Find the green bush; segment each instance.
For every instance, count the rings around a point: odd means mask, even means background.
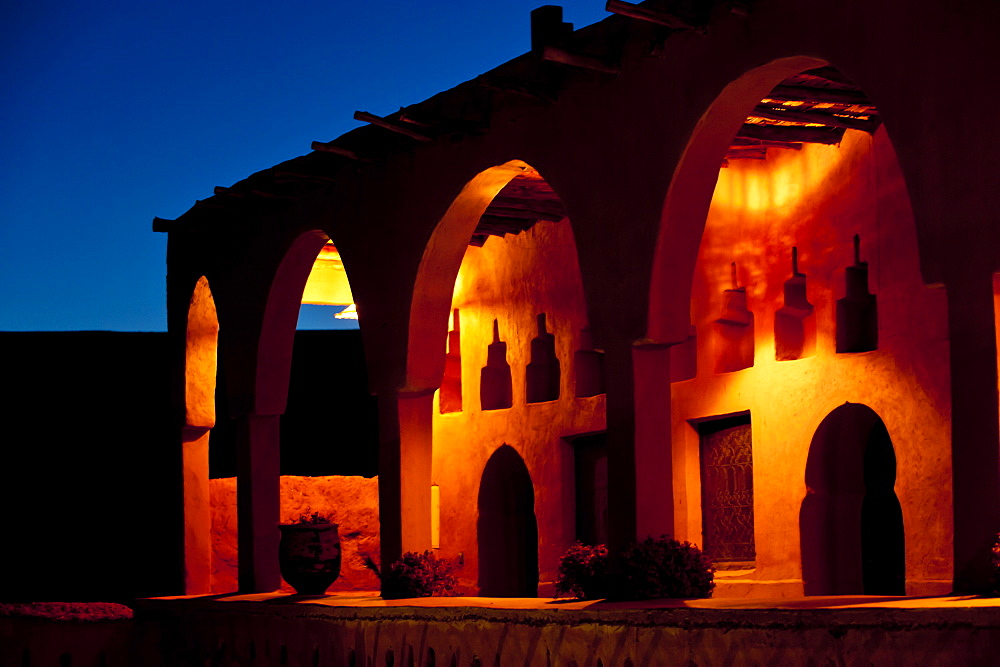
[[[560,561],[559,574],[556,584],[556,597],[574,597],[578,599],[590,599],[607,597],[608,575],[608,549],[603,545],[591,546],[576,542],[567,551]]]
[[[697,546],[687,542],[681,542],[664,536],[659,539],[648,538],[644,541],[626,548],[618,559],[619,579],[614,589],[614,598],[622,600],[634,600],[668,598],[697,598],[710,597],[714,586],[714,567]]]
[[[710,597],[714,586],[714,568],[698,547],[687,542],[679,542],[665,536],[659,539],[648,538],[639,544],[633,544],[615,557],[610,557],[605,545],[591,546],[575,543],[561,559],[556,589],[557,596],[587,599],[606,597],[618,600],[636,600],[666,598],[695,598]]]
[[[381,581],[381,594],[383,599],[399,599],[434,596],[451,596],[458,595],[456,578],[452,575],[457,566],[451,561],[439,559],[430,550],[422,553],[406,552],[384,572],[370,557],[364,556],[365,565],[377,575]]]

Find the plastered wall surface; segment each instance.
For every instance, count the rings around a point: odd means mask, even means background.
[[[540,222],[521,235],[490,238],[482,248],[468,247],[455,287],[453,307],[459,311],[462,369],[463,411],[441,414],[435,398],[433,429],[433,482],[441,488],[441,557],[463,555],[464,566],[458,573],[462,585],[473,595],[478,581],[477,502],[482,474],[488,458],[504,443],[514,448],[525,462],[534,487],[535,513],[538,521],[539,595],[550,593],[561,554],[575,540],[573,450],[564,438],[604,429],[604,395],[575,399],[572,360],[587,322],[571,223],[567,219],[560,222]],[[527,404],[525,386],[532,339],[538,335],[537,315],[545,312],[547,332],[554,334],[561,379],[559,400]],[[509,409],[482,411],[480,404],[480,372],[487,362],[487,347],[492,341],[494,320],[498,321],[501,340],[507,343],[507,361],[511,367],[513,404]]]
[[[697,328],[697,376],[672,385],[675,509],[679,537],[702,543],[699,435],[690,420],[749,411],[752,423],[756,569],[720,578],[719,594],[744,595],[765,590],[782,595],[802,594],[799,513],[806,492],[805,469],[815,430],[829,413],[846,402],[866,404],[882,418],[892,440],[897,464],[895,490],[904,515],[907,594],[949,591],[952,562],[952,535],[949,370],[946,291],[926,288],[920,278],[915,234],[907,193],[885,130],[873,137],[849,130],[840,146],[804,145],[801,151],[769,149],[767,161],[733,160],[720,174],[699,253],[691,304],[692,322]],[[852,236],[861,236],[861,259],[869,264],[869,290],[878,297],[878,350],[855,353],[836,353],[836,300],[845,296],[845,267],[854,263]],[[791,246],[798,246],[800,272],[806,274],[808,299],[814,307],[816,343],[814,355],[796,360],[775,361],[774,312],[783,305],[783,284],[791,275]],[[730,263],[736,261],[739,284],[746,289],[748,307],[754,314],[754,366],[733,372],[715,372],[720,339],[716,329],[725,290],[730,288]]]
[[[378,479],[355,476],[297,476],[285,475],[280,478],[281,490],[281,523],[291,523],[301,516],[317,512],[330,515],[339,526],[342,554],[341,574],[329,591],[364,590],[379,590],[379,582],[376,576],[362,564],[362,555],[367,554],[378,560],[379,546]],[[210,479],[212,527],[212,594],[237,591],[237,553],[236,478]],[[282,590],[293,591],[289,585],[282,580]]]

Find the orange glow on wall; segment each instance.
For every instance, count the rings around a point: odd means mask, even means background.
[[[826,416],[845,403],[866,405],[883,421],[896,447],[897,471],[895,486],[907,532],[919,531],[921,539],[906,539],[906,584],[908,595],[947,590],[951,553],[938,547],[950,544],[952,531],[947,322],[945,293],[924,287],[920,272],[914,224],[907,194],[888,136],[881,130],[874,136],[849,130],[839,146],[805,144],[800,151],[768,148],[767,160],[733,160],[721,171],[701,242],[692,288],[691,319],[697,334],[695,374],[671,385],[676,529],[678,538],[702,543],[701,481],[698,433],[691,422],[748,411],[752,418],[754,498],[757,562],[753,571],[717,574],[718,595],[740,595],[754,588],[758,594],[801,595],[792,582],[802,577],[798,513],[808,492],[804,471],[815,432]],[[837,301],[847,295],[848,269],[856,264],[854,235],[860,233],[870,292],[878,296],[878,349],[860,352],[837,352]],[[739,266],[739,283],[752,316],[754,354],[749,366],[719,373],[718,320],[733,289],[731,263]],[[780,349],[774,332],[790,299],[811,321],[813,342],[792,354]],[[797,248],[797,266],[792,265],[792,248]]]
[[[302,303],[320,305],[344,305],[353,304],[353,299],[347,275],[339,252],[333,243],[329,240],[317,256],[310,273],[303,292]],[[335,317],[343,319],[357,319],[356,315],[352,318],[348,315],[339,314]]]

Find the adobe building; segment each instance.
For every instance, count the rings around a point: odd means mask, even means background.
[[[168,310],[176,363],[177,447],[183,452],[185,577],[188,594],[213,590],[207,453],[213,426],[223,412],[237,421],[238,585],[244,593],[278,589],[277,540],[282,510],[279,422],[285,409],[296,317],[301,303],[355,303],[379,420],[377,503],[381,562],[427,548],[464,563],[459,576],[471,594],[510,596],[550,595],[560,556],[576,539],[619,547],[663,533],[701,545],[718,564],[716,595],[776,597],[833,594],[921,595],[984,590],[989,578],[989,549],[1000,527],[997,321],[1000,299],[1000,234],[995,204],[1000,127],[989,110],[1000,107],[994,48],[1000,5],[986,0],[671,3],[610,1],[607,20],[575,31],[552,6],[532,12],[532,50],[468,82],[385,117],[358,112],[367,125],[223,189],[172,221],[156,220],[155,229],[168,233]],[[217,354],[226,370],[229,404],[214,405]]]

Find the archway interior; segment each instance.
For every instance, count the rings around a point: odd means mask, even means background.
[[[355,301],[338,249],[322,231],[308,232],[309,241],[321,244],[317,256],[303,256],[299,280],[278,298],[299,298],[298,324],[292,341],[286,407],[280,419],[280,520],[287,523],[316,512],[330,516],[344,528],[342,576],[331,589],[378,589],[378,580],[362,564],[360,553],[375,554],[379,552],[377,481],[378,433],[377,402],[368,390],[368,376],[358,319],[336,319],[337,315]],[[212,449],[211,475],[213,564],[212,592],[236,591],[238,527],[236,513],[236,487],[235,422],[222,418]],[[218,399],[221,406],[227,404],[227,390],[224,372],[219,375]]]
[[[604,431],[603,351],[595,349],[588,333],[587,312],[572,226],[559,196],[537,170],[523,163],[509,163],[498,168],[511,172],[511,164],[520,164],[513,176],[464,228],[468,239],[452,290],[449,328],[437,344],[445,356],[444,373],[432,407],[432,482],[439,490],[440,557],[460,558],[465,565],[457,572],[461,585],[473,590],[488,558],[471,527],[477,523],[476,507],[467,500],[477,496],[483,471],[499,442],[516,442],[526,467],[537,482],[536,529],[542,537],[542,553],[535,556],[534,585],[539,579],[537,563],[542,565],[541,581],[554,581],[559,557],[575,538],[574,477],[574,449],[565,445],[564,435]]]
[[[906,187],[889,137],[875,107],[863,92],[831,67],[821,67],[782,80],[752,108],[733,137],[718,174],[694,269],[690,302],[691,337],[670,351],[676,533],[700,545],[704,539],[699,434],[690,424],[725,415],[748,412],[753,419],[752,468],[756,561],[751,571],[718,576],[723,595],[727,577],[755,581],[791,596],[799,593],[790,582],[800,578],[798,513],[813,418],[822,407],[856,401],[911,416],[892,421],[903,442],[949,443],[947,312],[944,293],[927,289],[921,278],[915,226]],[[908,511],[921,505],[948,506],[950,472],[944,464],[932,470],[901,466],[899,503]],[[935,555],[950,539],[950,526],[943,522],[932,527],[941,543],[926,538],[918,547],[927,579],[942,578]],[[947,460],[947,454],[927,451],[935,461]]]
[[[884,423],[874,411],[864,405],[848,404],[835,410],[822,421],[811,443],[805,477],[808,491],[800,510],[800,531],[804,590],[806,595],[905,595],[905,541],[901,506],[895,493],[896,459],[892,443]]]
[[[538,530],[535,512],[535,495],[530,475],[521,456],[510,445],[503,445],[494,452],[484,468],[478,498],[479,518],[477,524],[479,554],[479,595],[492,597],[536,597],[538,593]]]

